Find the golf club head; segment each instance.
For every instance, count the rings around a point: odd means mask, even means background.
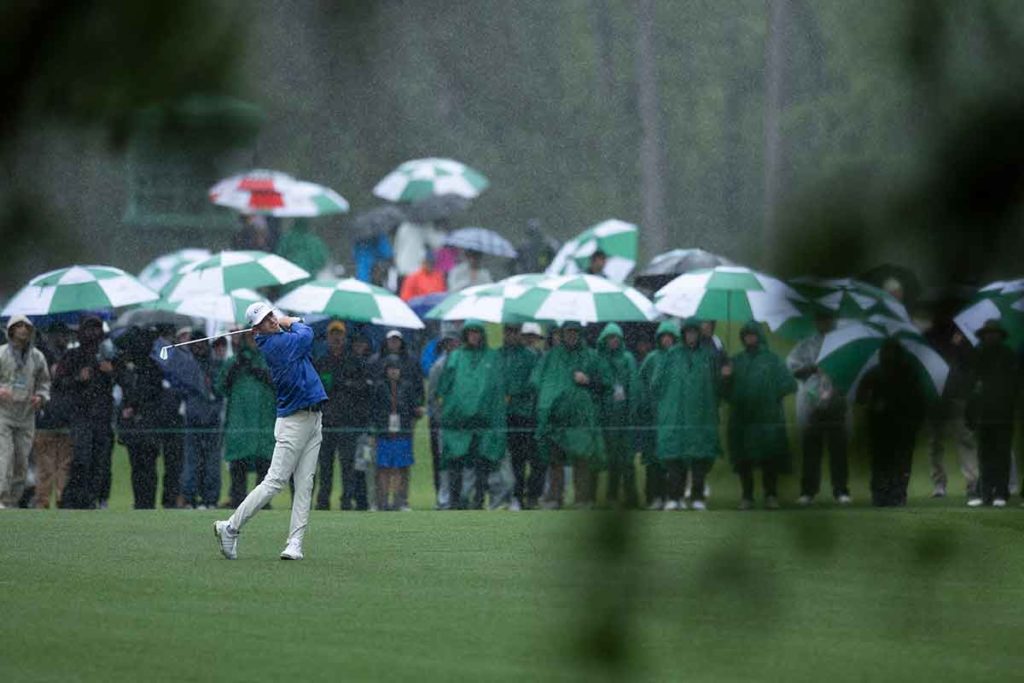
[[[169,346],[162,346],[159,352],[159,356],[160,360],[168,360],[168,352],[170,348]]]

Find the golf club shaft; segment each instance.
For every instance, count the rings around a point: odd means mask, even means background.
[[[173,344],[165,346],[162,350],[164,350],[216,339],[244,333],[252,331],[252,327],[222,334],[202,338],[180,343]]]

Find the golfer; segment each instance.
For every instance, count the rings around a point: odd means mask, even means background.
[[[244,500],[229,520],[215,522],[214,530],[226,559],[236,559],[239,533],[247,521],[268,503],[286,484],[293,475],[295,487],[289,534],[286,546],[280,556],[284,560],[303,559],[302,544],[310,513],[312,492],[322,437],[321,404],[328,398],[311,359],[313,331],[298,318],[277,317],[268,303],[258,301],[247,308],[246,317],[255,334],[255,340],[270,369],[277,396],[277,416],[274,432],[276,443],[269,469],[264,479]]]

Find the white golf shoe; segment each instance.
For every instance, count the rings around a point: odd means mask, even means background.
[[[237,554],[238,532],[231,529],[228,521],[217,521],[214,525],[214,531],[219,543],[220,549],[225,558],[231,560],[237,559]]]
[[[301,544],[297,542],[289,542],[284,550],[280,553],[280,559],[285,560],[300,560],[304,558],[303,554]]]
[[[968,507],[975,508],[979,507],[983,505],[983,500],[979,497],[970,497],[966,503]]]
[[[1006,499],[1000,498],[995,498],[992,502],[992,507],[1002,508],[1007,506],[1007,502]]]
[[[812,504],[814,500],[813,496],[805,494],[800,496],[797,500],[797,504],[802,507],[808,507]]]
[[[707,507],[705,501],[700,499],[696,499],[698,500],[693,500],[690,504],[690,509],[697,511],[706,511]]]

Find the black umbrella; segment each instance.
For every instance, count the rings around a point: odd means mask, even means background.
[[[635,284],[639,287],[656,291],[676,277],[685,273],[703,269],[726,265],[736,265],[731,260],[713,253],[697,248],[677,249],[660,254],[652,259],[635,277]]]
[[[455,194],[444,194],[431,196],[413,202],[408,206],[407,214],[411,220],[418,223],[431,222],[447,219],[469,207],[470,200]]]
[[[353,225],[356,240],[366,240],[374,238],[381,234],[386,234],[393,230],[406,220],[405,213],[396,206],[385,205],[362,212],[353,219]]]

